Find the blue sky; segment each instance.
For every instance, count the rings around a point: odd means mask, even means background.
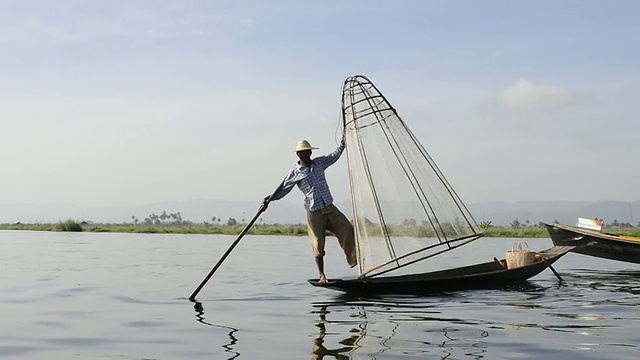
[[[348,76],[360,73],[370,78],[392,103],[466,202],[536,200],[638,200],[637,181],[640,177],[639,105],[640,85],[640,3],[635,1],[481,1],[8,1],[0,0],[0,157],[3,167],[1,204],[64,202],[89,206],[126,205],[200,198],[258,201],[278,184],[296,159],[291,150],[303,137],[326,153],[336,147],[342,82]],[[328,171],[335,198],[345,200],[348,194],[345,158]],[[300,203],[300,195],[294,192],[286,201]]]

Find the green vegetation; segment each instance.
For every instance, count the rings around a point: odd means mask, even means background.
[[[54,231],[65,232],[82,232],[83,230],[82,226],[78,223],[75,221],[71,219],[68,220],[64,222],[60,222],[54,225],[52,230]]]
[[[81,232],[145,233],[180,234],[213,234],[238,235],[244,228],[245,224],[239,224],[232,226],[203,224],[171,225],[95,224],[79,223],[73,220],[53,224],[0,224],[0,230],[58,231]],[[482,229],[485,233],[485,237],[504,238],[549,238],[546,228],[535,225],[528,227],[510,227],[488,226],[483,223]],[[305,224],[287,225],[273,224],[275,225],[253,225],[247,234],[258,235],[307,236],[307,228]],[[604,232],[629,236],[640,237],[640,228],[605,228]],[[400,231],[394,228],[391,232],[396,235],[426,235],[420,231],[413,234],[409,231]],[[419,226],[417,230],[423,230]]]
[[[63,232],[107,232],[130,233],[195,234],[212,234],[239,235],[246,225],[244,215],[238,220],[232,217],[225,221],[220,217],[214,216],[209,220],[197,223],[183,218],[180,211],[174,212],[163,211],[159,214],[152,213],[141,221],[135,216],[131,216],[131,221],[123,224],[110,224],[79,222],[72,219],[51,224],[38,223],[34,224],[0,224],[0,230],[58,231]],[[485,233],[485,237],[504,238],[549,238],[544,222],[532,223],[528,220],[521,222],[516,219],[506,226],[493,225],[490,221],[483,221],[478,224],[479,228]],[[249,229],[248,234],[261,235],[307,236],[307,224],[284,225],[280,224],[265,224],[261,218]],[[429,237],[436,236],[434,230],[428,222],[424,221],[419,222],[414,219],[406,219],[400,224],[387,226],[386,231],[393,236],[420,237]],[[622,223],[615,220],[610,223],[606,223],[603,232],[629,236],[640,237],[640,222],[636,228],[628,223]],[[437,231],[448,236],[456,236],[456,229],[466,228],[466,224],[461,224],[457,221],[453,223],[441,223]],[[379,225],[365,219],[366,231],[370,236],[382,236],[382,230]]]
[[[140,233],[185,234],[214,234],[237,235],[243,230],[244,226],[223,226],[203,224],[177,225],[143,225],[121,224],[80,224],[72,220],[67,221],[54,224],[0,224],[0,230],[55,231],[113,232],[116,233]],[[297,236],[307,235],[307,225],[255,225],[249,230],[248,234],[259,235],[274,235]]]
[[[483,230],[485,233],[485,237],[504,238],[502,237],[515,238],[547,238],[550,236],[545,228],[536,227],[520,228],[491,227],[489,228],[484,228]]]
[[[236,235],[240,234],[246,225],[245,214],[240,218],[229,217],[226,221],[221,216],[214,216],[204,221],[196,222],[183,218],[182,213],[178,211],[174,212],[164,210],[157,213],[152,213],[141,219],[133,215],[125,223],[115,224],[92,223],[83,221],[79,223],[72,219],[53,224],[44,224],[40,223],[32,224],[0,224],[0,230],[18,230],[41,231],[141,233],[186,234],[213,234]],[[393,236],[418,237],[431,237],[444,234],[448,237],[458,236],[458,229],[465,229],[469,224],[461,223],[456,218],[452,223],[442,222],[435,231],[429,221],[408,218],[397,224],[387,226],[384,231]],[[550,238],[543,222],[534,223],[527,220],[521,221],[515,219],[508,224],[502,225],[493,225],[491,221],[483,221],[478,224],[479,228],[485,233],[485,237],[504,238]],[[307,234],[306,224],[285,225],[281,224],[266,224],[261,217],[249,230],[247,234],[264,235],[302,236]],[[637,226],[615,220],[604,224],[603,232],[629,236],[640,237],[640,221]],[[377,224],[364,217],[365,231],[371,236],[382,236],[383,229]]]

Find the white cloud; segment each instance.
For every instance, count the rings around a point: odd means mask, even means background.
[[[534,110],[558,108],[576,104],[584,101],[583,97],[567,89],[553,85],[535,84],[528,80],[524,79],[520,79],[515,85],[508,86],[503,92],[500,97],[500,103],[502,107],[511,110]]]

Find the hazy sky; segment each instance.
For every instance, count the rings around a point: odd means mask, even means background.
[[[0,204],[62,202],[88,206],[128,205],[199,198],[258,201],[277,186],[296,159],[291,150],[303,137],[326,153],[336,147],[342,82],[348,76],[360,73],[370,78],[389,99],[466,202],[534,200],[638,200],[640,171],[640,2],[634,1],[292,1],[0,1],[0,156],[2,167]],[[347,196],[346,156],[328,172],[335,198],[343,201]],[[302,202],[296,189],[286,201]]]

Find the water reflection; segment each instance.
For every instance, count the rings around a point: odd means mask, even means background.
[[[635,295],[640,294],[640,271],[619,270],[617,271],[607,271],[587,269],[575,269],[575,272],[570,275],[570,283],[577,287],[590,288],[588,289],[618,293],[627,293]]]
[[[240,356],[240,353],[235,351],[234,347],[238,340],[234,334],[239,330],[229,326],[219,324],[215,324],[211,322],[206,321],[204,315],[205,314],[203,306],[201,302],[195,301],[194,304],[194,309],[196,313],[196,320],[204,325],[216,327],[225,329],[230,331],[228,333],[229,343],[222,345],[224,351],[230,355],[227,359],[229,360],[234,359]]]
[[[581,351],[581,358],[590,358],[588,351],[601,353],[606,352],[617,358],[624,354],[639,349],[634,331],[625,330],[638,328],[640,321],[637,308],[640,303],[640,271],[611,271],[576,269],[563,277],[565,281],[559,284],[555,279],[499,290],[461,292],[431,297],[403,297],[351,298],[340,296],[326,302],[313,304],[320,315],[317,326],[324,325],[314,342],[334,351],[320,352],[314,347],[314,360],[320,355],[334,359],[382,358],[399,357],[439,359],[480,359],[488,357],[487,351],[490,343],[498,344],[498,351],[507,349],[511,357],[524,357],[543,352],[567,359],[572,351]],[[345,339],[344,343],[352,346],[346,348],[325,346],[336,338]],[[530,334],[547,341],[531,343]],[[353,330],[353,323],[357,324],[357,334]],[[353,341],[348,340],[354,335],[358,337]]]
[[[340,346],[329,349],[325,346],[325,337],[327,334],[327,325],[330,321],[326,320],[326,316],[329,312],[326,305],[320,305],[317,312],[319,315],[319,320],[316,325],[319,330],[319,334],[313,341],[313,347],[311,355],[311,359],[316,360],[324,359],[326,356],[340,360],[346,360],[351,358],[348,354],[357,348],[357,341],[366,333],[365,329],[366,323],[360,325],[358,329],[354,329],[350,330],[355,334],[347,337],[339,341]]]
[[[454,358],[481,359],[485,357],[487,349],[486,339],[490,332],[480,328],[473,322],[468,322],[464,319],[441,317],[439,312],[433,309],[439,304],[429,300],[422,302],[413,298],[407,301],[395,299],[351,299],[341,296],[333,301],[313,304],[314,312],[319,315],[315,326],[320,330],[314,336],[311,359],[336,359],[340,360],[364,358],[373,359],[392,357],[431,359],[450,359]]]

